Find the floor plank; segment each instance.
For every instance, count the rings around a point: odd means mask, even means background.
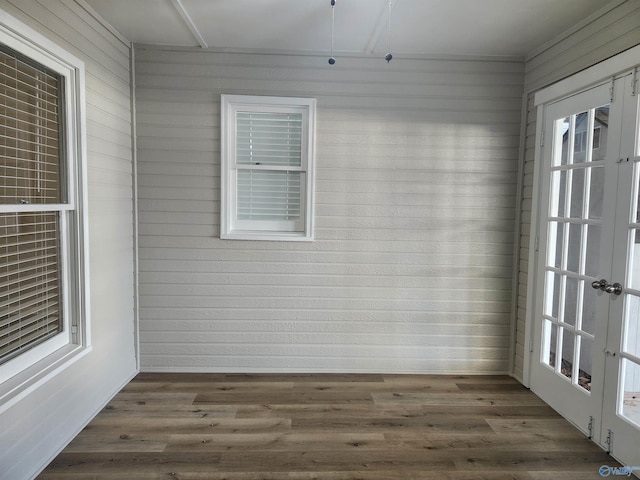
[[[39,480],[163,480],[313,480],[547,480],[559,478],[567,480],[598,478],[600,465],[620,465],[514,379],[506,376],[480,376],[297,374],[256,375],[142,373],[126,386],[39,476]]]

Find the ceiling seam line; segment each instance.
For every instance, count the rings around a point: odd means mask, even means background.
[[[198,43],[201,48],[208,48],[208,45],[198,28],[195,24],[188,12],[180,0],[171,0],[171,2],[177,11],[180,15],[183,21],[187,27]]]
[[[387,15],[389,15],[388,9],[388,1],[385,1],[384,7],[381,12],[379,16],[371,36],[365,48],[365,53],[373,54],[375,47],[383,33],[385,32],[385,27],[387,26],[388,20]],[[400,0],[393,0],[391,6],[391,14],[395,8],[397,4]]]

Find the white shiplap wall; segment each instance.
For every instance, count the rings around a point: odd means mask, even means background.
[[[132,174],[130,70],[130,48],[95,19],[83,3],[70,0],[0,0],[0,9],[19,20],[84,61],[86,68],[86,96],[88,172],[91,327],[93,350],[0,415],[0,479],[14,480],[31,478],[41,470],[136,372],[134,328]]]
[[[640,44],[640,0],[627,0],[610,2],[601,11],[582,22],[569,32],[546,45],[529,56],[526,63],[525,89],[527,93],[526,130],[523,174],[523,188],[521,202],[520,249],[516,346],[514,375],[520,380],[525,379],[524,369],[528,272],[529,244],[530,240],[536,124],[536,111],[532,101],[536,91],[636,45]]]
[[[399,372],[505,372],[509,369],[513,247],[523,62],[462,59],[395,60],[387,65],[382,58],[342,58],[331,68],[324,57],[308,56],[240,54],[162,49],[140,46],[136,50],[140,228],[141,369],[148,371],[213,371],[236,372],[280,371]],[[220,181],[219,96],[224,93],[314,97],[318,99],[315,242],[220,241],[219,236]]]

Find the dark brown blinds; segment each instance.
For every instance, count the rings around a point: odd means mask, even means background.
[[[0,44],[0,204],[4,205],[0,218],[0,363],[7,360],[53,336],[62,330],[60,302],[60,205],[64,202],[61,111],[62,79],[58,74]],[[22,205],[15,212],[11,211],[10,205]]]

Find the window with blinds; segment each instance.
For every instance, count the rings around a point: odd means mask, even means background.
[[[236,120],[237,126],[236,142],[237,184],[237,218],[245,220],[295,220],[301,217],[300,184],[303,171],[279,170],[271,170],[271,167],[293,167],[300,168],[302,164],[302,114],[237,112]]]
[[[60,216],[65,200],[64,164],[62,152],[63,125],[61,112],[63,85],[63,77],[4,45],[0,45],[0,203],[3,207],[0,217],[0,364],[60,333],[64,327],[61,318],[60,244]]]
[[[285,97],[266,97],[222,95],[222,188],[221,237],[231,239],[312,240],[312,229],[313,155],[315,120],[315,99],[305,99]]]

